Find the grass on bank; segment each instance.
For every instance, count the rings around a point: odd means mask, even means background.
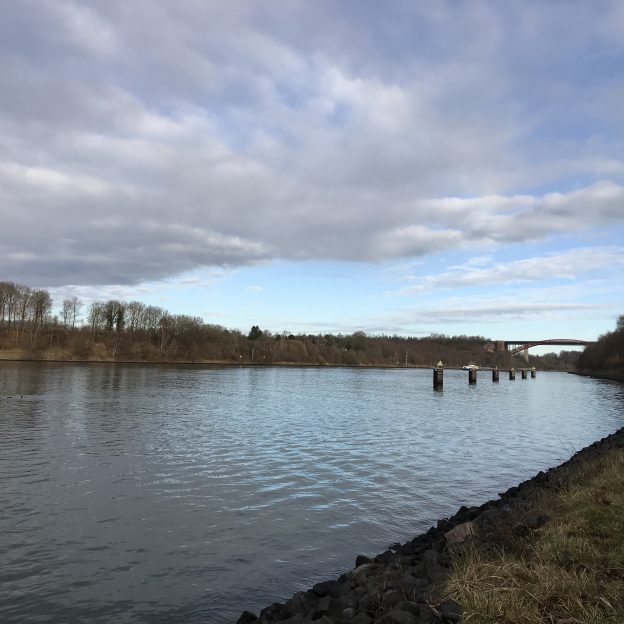
[[[505,538],[493,540],[478,540],[456,555],[448,587],[449,594],[464,607],[464,623],[524,624],[546,623],[587,624],[624,623],[624,450],[613,450],[602,459],[585,463],[572,477],[568,486],[561,491],[544,493],[529,513],[548,515],[546,525],[534,531],[518,530],[518,525],[503,527]]]

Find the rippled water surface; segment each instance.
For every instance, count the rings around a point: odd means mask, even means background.
[[[255,610],[352,567],[356,553],[374,554],[421,531],[462,504],[479,504],[541,469],[560,463],[576,450],[624,425],[624,387],[620,384],[555,373],[538,373],[537,379],[493,382],[483,371],[476,386],[468,387],[466,372],[446,371],[444,392],[433,392],[430,371],[296,368],[216,369],[156,366],[0,363],[0,622],[146,622],[233,623],[244,608]]]

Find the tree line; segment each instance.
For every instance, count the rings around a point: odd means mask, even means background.
[[[76,297],[64,299],[54,314],[52,299],[47,291],[9,282],[0,282],[0,349],[25,349],[35,357],[54,359],[214,362],[266,364],[279,363],[329,365],[431,366],[442,360],[446,366],[461,366],[473,360],[482,366],[517,367],[527,365],[520,358],[494,349],[494,343],[482,336],[451,336],[437,334],[421,337],[386,335],[371,336],[361,331],[345,334],[293,334],[288,332],[274,333],[253,324],[248,333],[204,322],[200,317],[168,313],[166,309],[136,301],[121,301],[114,299],[86,304]],[[572,368],[575,355],[571,351],[565,358],[552,354],[531,360],[536,366],[543,360],[544,368]]]
[[[580,356],[578,362],[578,368],[582,370],[591,371],[605,371],[624,372],[624,315],[620,315],[617,320],[615,329],[600,336],[596,342],[585,349]]]
[[[52,300],[48,292],[42,289],[33,289],[29,287],[11,282],[0,282],[0,327],[12,327],[17,341],[23,341],[27,339],[29,347],[33,350],[37,348],[42,330],[46,327],[49,322],[50,312],[52,308]]]

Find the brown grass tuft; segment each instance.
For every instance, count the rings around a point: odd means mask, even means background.
[[[447,588],[449,595],[463,605],[465,622],[474,623],[519,624],[556,623],[560,620],[577,621],[586,624],[624,623],[624,451],[616,449],[602,459],[586,462],[575,473],[566,487],[557,492],[544,492],[530,512],[548,514],[549,521],[537,530],[518,535],[508,526],[504,547],[498,547],[491,542],[475,542],[455,555]]]

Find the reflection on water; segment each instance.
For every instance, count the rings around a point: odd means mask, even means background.
[[[481,503],[537,471],[560,462],[576,450],[624,425],[622,385],[555,373],[538,373],[537,379],[493,382],[484,374],[470,387],[464,372],[446,371],[444,392],[432,392],[431,371],[335,369],[206,369],[190,367],[0,363],[0,587],[1,622],[233,622],[243,608],[257,609],[351,567],[356,553],[374,554],[427,528],[438,518],[454,512],[459,505]]]

